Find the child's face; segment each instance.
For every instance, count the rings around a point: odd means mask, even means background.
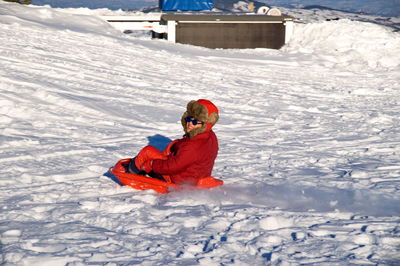
[[[198,128],[202,127],[202,124],[193,125],[193,123],[191,122],[187,122],[186,124],[187,132],[190,132],[195,129]]]

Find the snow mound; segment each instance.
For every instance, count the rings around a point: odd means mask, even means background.
[[[105,21],[88,10],[83,8],[74,10],[70,9],[67,12],[61,9],[57,10],[47,6],[37,6],[31,5],[27,7],[12,3],[3,3],[0,7],[0,23],[9,25],[26,27],[27,26],[34,28],[42,28],[40,27],[52,28],[56,30],[67,30],[84,33],[93,33],[107,35],[112,34],[117,35],[121,33],[112,27]],[[105,11],[99,10],[98,12],[103,12]]]
[[[346,19],[342,19],[334,21],[315,22],[306,24],[296,24],[292,40],[283,50],[290,53],[302,53],[325,60],[327,63],[332,65],[339,64],[344,66],[353,64],[358,65],[362,65],[366,64],[371,68],[381,67],[394,68],[400,66],[400,33],[396,32],[389,28],[371,23],[353,21]]]

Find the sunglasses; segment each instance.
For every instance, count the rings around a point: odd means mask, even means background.
[[[204,123],[195,119],[192,119],[192,118],[188,116],[188,117],[185,118],[186,122],[190,122],[195,126],[198,124],[202,124]]]

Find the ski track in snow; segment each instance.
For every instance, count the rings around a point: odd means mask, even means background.
[[[280,51],[264,49],[246,50],[214,50],[121,35],[95,16],[74,15],[46,7],[27,7],[0,2],[0,170],[0,257],[4,265],[55,265],[200,264],[205,265],[228,264],[244,265],[283,264],[370,264],[397,265],[400,260],[400,168],[399,164],[400,144],[399,124],[400,50],[400,35],[381,26],[347,20],[297,25],[292,43]],[[145,144],[181,137],[180,117],[188,101],[197,98],[212,99],[221,110],[221,118],[215,129],[220,141],[220,151],[213,173],[225,181],[225,186],[211,190],[175,192],[165,195],[118,186],[105,173],[118,159],[132,156]],[[325,41],[324,32],[345,27],[346,35],[336,34],[337,42]],[[370,42],[359,29],[383,34],[387,41]],[[352,40],[347,34],[354,34],[362,45],[358,51]],[[387,56],[377,51],[390,47]],[[373,51],[365,54],[365,47]]]

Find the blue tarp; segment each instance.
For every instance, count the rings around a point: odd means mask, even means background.
[[[213,7],[213,0],[161,0],[161,9],[164,11],[192,11],[211,10]]]

